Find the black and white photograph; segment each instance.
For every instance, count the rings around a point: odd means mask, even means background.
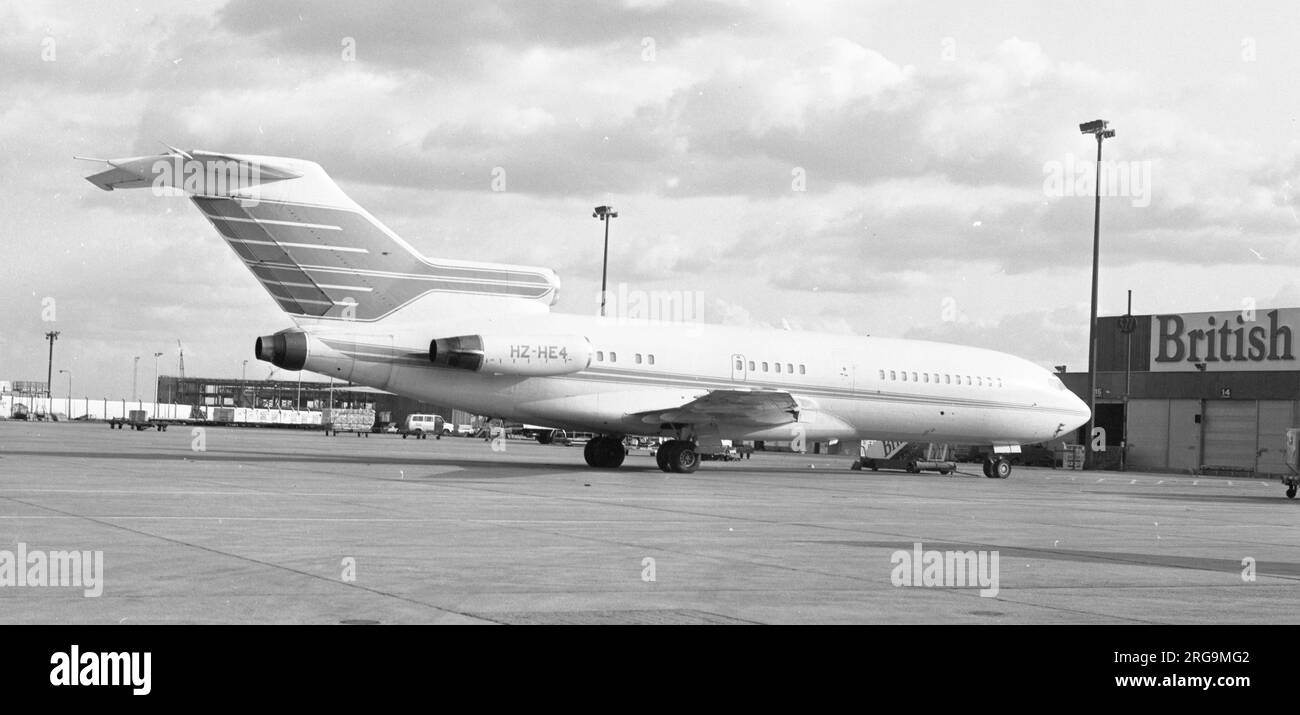
[[[72,2],[0,2],[0,636],[25,633],[60,646],[9,648],[6,663],[32,661],[34,692],[111,691],[138,700],[177,690],[175,648],[149,645],[199,632],[253,651],[282,639],[280,627],[406,640],[409,625],[545,625],[598,638],[631,625],[871,626],[886,643],[928,626],[927,638],[962,640],[961,659],[1012,671],[1037,657],[979,654],[1005,637],[1029,638],[1099,676],[1077,686],[1100,692],[1250,691],[1284,684],[1240,636],[1300,620],[1300,9],[1290,2],[607,0],[224,0]],[[688,629],[693,650],[746,629]],[[340,649],[341,664],[369,660],[363,649]],[[902,668],[876,644],[877,668]]]

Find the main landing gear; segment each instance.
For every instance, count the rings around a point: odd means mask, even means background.
[[[674,439],[660,445],[655,456],[657,464],[662,471],[687,474],[695,472],[699,468],[700,459],[692,440]],[[622,440],[616,437],[600,436],[591,439],[585,444],[584,457],[588,465],[595,468],[614,469],[623,465],[626,453]]]
[[[660,445],[656,454],[656,460],[659,467],[663,472],[691,473],[695,472],[699,466],[700,460],[692,441],[676,439],[668,441]]]
[[[618,468],[623,462],[626,455],[622,440],[614,437],[602,436],[589,439],[584,448],[584,457],[589,466],[599,468]]]
[[[1010,476],[1012,469],[1010,462],[1004,457],[991,455],[985,458],[983,465],[983,472],[986,477],[990,478],[1005,479]]]

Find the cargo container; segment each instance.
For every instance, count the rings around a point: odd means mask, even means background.
[[[322,422],[327,435],[343,432],[352,432],[367,436],[373,429],[375,422],[375,411],[371,409],[355,409],[333,408],[322,411]]]

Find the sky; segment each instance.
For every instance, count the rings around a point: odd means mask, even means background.
[[[397,0],[370,2],[4,2],[0,20],[0,380],[45,380],[48,330],[59,330],[54,369],[71,370],[74,395],[129,397],[135,355],[141,385],[152,385],[154,370],[174,375],[180,344],[189,376],[267,378],[271,366],[251,360],[253,339],[291,324],[189,202],[140,191],[103,192],[83,179],[103,165],[72,158],[158,154],[165,143],[187,149],[317,160],[355,200],[426,255],[552,267],[563,280],[558,312],[597,313],[603,233],[591,207],[609,203],[620,213],[611,225],[609,282],[630,291],[674,291],[702,298],[707,322],[946,341],[1005,350],[1044,365],[1086,366],[1096,142],[1077,125],[1103,117],[1117,133],[1104,144],[1099,313],[1123,314],[1128,289],[1138,314],[1300,306],[1300,95],[1291,90],[1300,71],[1300,6],[1287,2],[760,2]]]

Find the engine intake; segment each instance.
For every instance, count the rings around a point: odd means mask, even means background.
[[[554,376],[574,373],[588,368],[595,353],[588,339],[578,335],[522,335],[500,336],[466,335],[432,340],[429,351],[430,360],[436,365],[478,372],[525,376]]]
[[[441,366],[477,371],[481,369],[484,361],[483,341],[481,336],[474,335],[437,339],[432,341],[430,347],[430,358],[433,363]]]
[[[305,333],[297,331],[287,331],[257,338],[255,345],[255,356],[258,360],[269,362],[275,366],[283,369],[297,371],[304,368],[307,357],[307,339]]]

